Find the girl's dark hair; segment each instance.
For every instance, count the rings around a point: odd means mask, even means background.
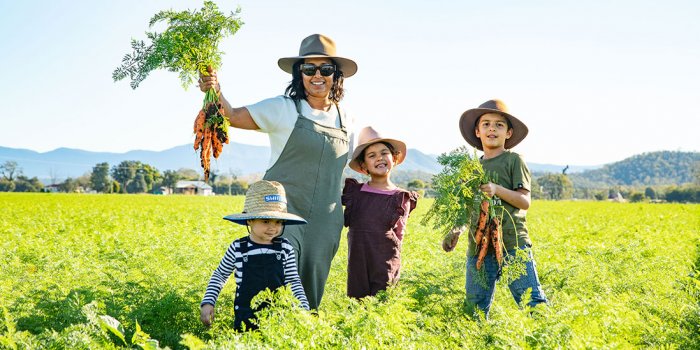
[[[306,99],[306,93],[303,84],[302,74],[299,68],[304,61],[303,58],[294,63],[292,67],[292,79],[285,91],[285,95],[295,100],[299,100]],[[344,91],[343,87],[344,77],[342,72],[337,64],[334,60],[331,60],[334,65],[338,68],[333,76],[333,81],[330,92],[329,99],[334,103],[339,103],[344,96]]]
[[[384,145],[389,149],[391,153],[395,160],[399,153],[395,150],[394,146],[388,142],[384,141],[379,141],[366,146],[355,159],[355,161],[359,164],[363,164],[364,162],[364,158],[366,150],[368,147],[378,143],[380,143]]]

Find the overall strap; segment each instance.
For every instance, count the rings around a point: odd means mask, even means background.
[[[293,99],[298,116],[303,116],[301,112],[301,109],[300,100],[296,99]]]
[[[280,238],[276,238],[272,241],[273,245],[273,249],[275,252],[277,260],[281,260],[283,250],[282,245],[282,239]]]
[[[333,103],[337,111],[340,125],[340,129],[345,129],[344,123],[345,124],[343,115],[340,110],[339,106],[337,103]],[[294,99],[295,106],[298,116],[302,116],[303,118],[303,113],[302,115],[301,110],[300,100]]]
[[[247,262],[248,258],[249,242],[250,242],[249,237],[245,237],[241,239],[240,244],[240,251],[244,262]]]
[[[340,129],[345,129],[344,123],[344,119],[343,115],[340,110],[339,105],[336,103],[334,103],[335,106],[337,110],[339,118],[340,124]]]

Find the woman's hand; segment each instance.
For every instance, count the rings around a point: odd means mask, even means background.
[[[201,306],[200,311],[200,319],[203,324],[208,327],[211,326],[212,323],[214,319],[215,310],[214,312],[214,306],[210,304],[205,304]]]
[[[198,82],[201,91],[206,92],[213,87],[218,94],[220,91],[220,85],[218,81],[217,74],[210,66],[207,69],[209,75],[205,75],[200,72],[200,77]]]

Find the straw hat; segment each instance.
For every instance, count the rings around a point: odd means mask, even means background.
[[[279,182],[273,181],[261,180],[252,184],[247,191],[244,205],[243,212],[239,214],[232,214],[224,217],[224,219],[240,224],[247,225],[247,220],[258,219],[274,219],[285,220],[285,225],[307,224],[306,220],[296,215],[287,212],[287,202],[284,187]]]
[[[528,129],[526,125],[514,116],[508,113],[508,109],[503,101],[496,99],[492,99],[481,104],[478,108],[470,109],[464,112],[460,118],[459,125],[463,138],[472,146],[483,151],[481,140],[475,136],[476,121],[483,115],[489,113],[496,113],[502,115],[508,119],[512,127],[513,132],[511,137],[505,141],[505,149],[511,149],[523,140],[528,135]]]
[[[352,169],[364,175],[365,173],[356,159],[367,147],[378,142],[386,142],[392,145],[395,151],[399,153],[394,157],[394,164],[397,165],[404,161],[406,154],[406,146],[404,142],[395,139],[383,138],[376,130],[369,126],[361,130],[358,137],[358,146],[355,147],[349,166]]]
[[[334,41],[330,38],[321,34],[313,34],[302,40],[299,51],[299,56],[279,58],[278,62],[278,66],[284,71],[291,74],[292,70],[293,64],[299,60],[307,58],[329,58],[334,60],[346,78],[354,75],[357,71],[357,65],[354,61],[336,55],[336,46]]]

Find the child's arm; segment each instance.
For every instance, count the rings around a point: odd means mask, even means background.
[[[489,197],[498,196],[502,200],[507,202],[513,206],[526,211],[529,207],[531,202],[530,192],[525,189],[510,190],[500,185],[492,183],[488,183],[480,186],[481,191]]]
[[[284,262],[284,268],[285,284],[290,286],[291,290],[295,296],[300,302],[302,308],[308,310],[310,309],[300,277],[299,277],[294,250],[290,244],[285,242],[282,247],[286,253],[286,259]]]
[[[210,326],[213,321],[215,304],[218,298],[219,293],[230,276],[235,270],[235,262],[240,253],[238,249],[236,249],[236,241],[230,245],[216,270],[213,273],[208,284],[204,297],[200,305],[200,319],[205,326]]]

